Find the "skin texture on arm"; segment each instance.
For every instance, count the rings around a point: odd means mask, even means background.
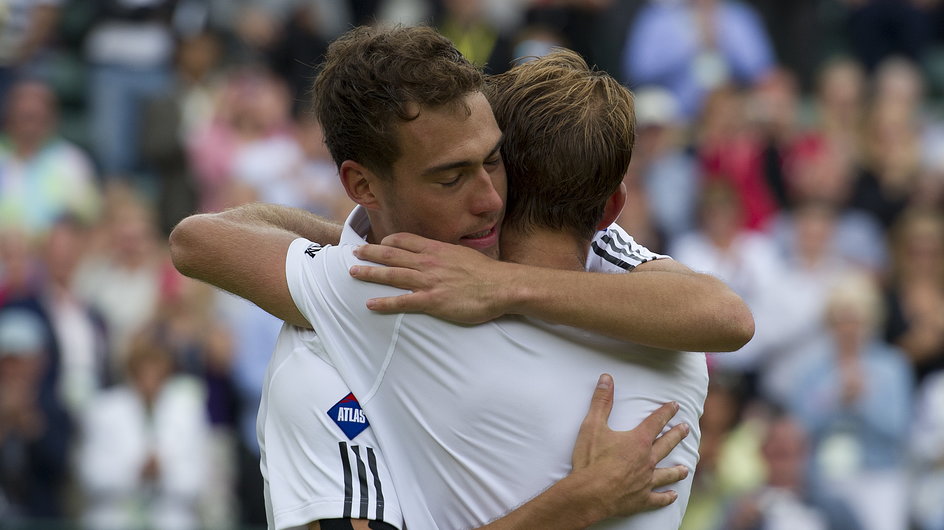
[[[405,295],[370,300],[367,307],[381,312],[423,312],[439,318],[471,324],[484,322],[505,314],[522,314],[603,334],[642,345],[675,350],[720,352],[737,350],[749,341],[754,331],[753,317],[745,302],[720,280],[710,275],[698,273],[675,261],[666,259],[644,263],[629,274],[590,273],[529,266],[492,260],[468,249],[407,234],[394,234],[384,239],[381,245],[366,245],[356,251],[356,256],[388,267],[353,267],[350,274],[361,280],[385,284],[413,291]]]
[[[285,257],[292,240],[303,237],[326,244],[339,242],[341,226],[302,210],[274,205],[255,203],[218,213],[194,215],[184,219],[175,227],[170,236],[171,257],[175,266],[182,274],[208,283],[249,300],[275,316],[297,326],[311,327],[298,310],[288,289],[285,276]]]
[[[600,377],[588,410],[580,429],[572,457],[571,473],[531,500],[501,518],[480,528],[484,530],[529,530],[535,528],[551,530],[574,530],[583,528],[612,517],[623,517],[668,506],[678,498],[675,491],[656,492],[652,490],[675,483],[687,477],[689,470],[683,466],[656,468],[657,464],[690,433],[686,424],[676,425],[662,436],[658,435],[679,409],[676,403],[664,404],[631,431],[612,431],[607,424],[614,400],[613,380],[607,373]],[[323,525],[315,521],[308,526],[309,530],[326,530],[345,528],[360,530],[385,528],[377,523],[361,519],[345,521],[332,520]]]

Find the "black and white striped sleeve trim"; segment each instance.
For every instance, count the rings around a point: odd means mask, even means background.
[[[637,266],[653,260],[665,257],[654,253],[635,242],[627,233],[611,228],[598,235],[591,244],[591,250],[602,259],[627,271],[631,271]]]
[[[384,499],[380,476],[378,471],[376,455],[372,447],[364,447],[364,456],[359,445],[350,446],[344,441],[338,443],[344,477],[344,498],[343,517],[376,520],[383,521],[384,511]],[[355,489],[355,480],[354,473],[356,473],[357,484]],[[353,513],[356,505],[357,513]]]

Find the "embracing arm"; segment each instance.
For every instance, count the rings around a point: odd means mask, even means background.
[[[614,398],[613,379],[606,373],[600,378],[592,397],[588,413],[581,425],[573,452],[571,473],[534,498],[502,517],[480,528],[484,530],[528,530],[534,528],[553,530],[577,530],[613,517],[624,517],[668,506],[678,498],[675,491],[654,491],[685,479],[690,471],[686,467],[679,465],[667,468],[656,468],[657,463],[667,456],[690,432],[687,424],[678,424],[660,436],[660,432],[678,411],[677,403],[664,404],[631,431],[612,431],[607,424]],[[335,520],[311,523],[307,530],[330,530],[334,529],[363,530],[389,527],[360,518],[356,520]]]
[[[383,264],[389,267],[353,267],[351,273],[358,279],[396,286],[414,292],[397,297],[376,299],[367,302],[371,309],[387,312],[424,312],[440,318],[466,323],[480,323],[505,314],[522,314],[588,330],[644,345],[675,350],[720,352],[737,350],[749,341],[754,331],[753,317],[745,302],[720,280],[712,276],[695,272],[680,263],[667,259],[646,262],[627,274],[592,273],[544,268],[496,261],[468,248],[437,242],[409,234],[396,234],[383,239],[383,245],[368,245],[356,250],[359,258]]]
[[[745,302],[720,280],[710,275],[697,273],[680,263],[670,259],[659,259],[641,264],[628,274],[589,273],[518,266],[509,270],[508,285],[518,285],[517,289],[502,289],[499,303],[506,313],[524,314],[538,318],[585,329],[644,345],[675,350],[720,352],[737,350],[750,340],[754,332],[753,317]]]
[[[298,326],[311,327],[298,310],[290,294],[285,276],[285,260],[287,251],[292,241],[300,237],[326,244],[339,242],[341,226],[302,210],[269,204],[254,203],[218,213],[193,215],[184,219],[175,227],[170,236],[170,250],[175,267],[184,275],[206,282],[249,300],[280,319]]]

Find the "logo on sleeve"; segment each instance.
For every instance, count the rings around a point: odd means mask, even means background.
[[[305,254],[312,258],[314,258],[317,252],[318,252],[324,248],[316,243],[312,243],[305,249]]]
[[[331,408],[327,412],[328,416],[335,422],[348,438],[352,440],[367,428],[369,424],[366,417],[353,393],[349,393]]]

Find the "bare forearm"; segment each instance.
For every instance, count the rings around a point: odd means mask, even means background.
[[[240,223],[271,227],[287,231],[323,245],[335,245],[339,243],[342,227],[341,225],[301,209],[265,203],[252,203],[215,214],[220,218]]]
[[[295,305],[288,288],[285,273],[285,257],[291,242],[302,234],[277,226],[280,221],[288,226],[302,218],[289,211],[281,221],[276,217],[282,208],[267,209],[265,205],[250,205],[225,212],[190,216],[179,223],[171,233],[170,247],[173,263],[182,274],[203,281],[249,300],[275,316],[297,326],[310,327]]]
[[[482,530],[523,530],[537,528],[552,530],[569,530],[582,529],[605,519],[603,507],[587,494],[592,478],[575,473],[567,476],[536,497],[505,516],[482,527]]]
[[[672,350],[721,352],[737,350],[749,341],[754,331],[753,317],[745,302],[717,278],[696,272],[671,259],[652,260],[637,266],[633,272],[622,274],[587,273],[583,271],[545,268],[492,260],[470,249],[434,241],[410,234],[394,234],[385,238],[383,245],[364,245],[354,252],[359,257],[388,267],[354,266],[350,272],[355,278],[410,290],[409,294],[368,300],[367,307],[380,312],[422,312],[455,322],[480,323],[505,314],[521,314],[585,329],[635,343]]]
[[[617,338],[654,347],[677,350],[721,352],[737,350],[749,341],[754,331],[753,317],[745,303],[720,280],[704,274],[658,270],[616,274],[589,273],[532,268],[514,270],[516,278],[509,281],[518,288],[503,290],[505,312],[523,314],[600,333]]]

